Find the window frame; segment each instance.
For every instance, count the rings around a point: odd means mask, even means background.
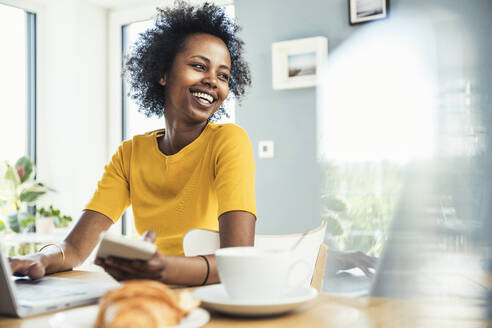
[[[36,165],[37,155],[36,151],[37,129],[37,63],[37,41],[36,37],[37,25],[37,18],[35,13],[26,10],[27,24],[27,101],[27,148],[26,146],[27,154]]]
[[[26,38],[26,70],[27,74],[26,79],[26,123],[26,150],[25,155],[29,157],[35,165],[37,162],[37,119],[37,81],[38,77],[37,70],[37,30],[38,21],[37,16],[38,12],[42,10],[41,7],[29,0],[1,0],[0,4],[7,6],[16,8],[25,11],[26,15],[26,29],[27,33]]]

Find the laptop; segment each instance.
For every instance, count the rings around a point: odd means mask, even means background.
[[[358,269],[342,272],[330,277],[326,277],[324,292],[349,297],[369,296],[408,299],[418,298],[435,299],[461,299],[473,304],[473,311],[484,312],[492,300],[492,287],[487,278],[487,273],[491,271],[492,252],[489,234],[480,234],[490,223],[492,188],[488,185],[475,183],[471,197],[467,171],[462,168],[439,165],[437,170],[432,166],[411,166],[400,194],[400,198],[373,278],[368,278]],[[484,316],[492,318],[492,311]]]
[[[27,277],[16,277],[12,276],[7,258],[2,251],[1,242],[0,245],[0,315],[16,317],[24,317],[84,305],[96,303],[105,292],[118,286],[118,282],[97,282],[63,278],[48,277],[44,277],[38,280],[32,280]]]

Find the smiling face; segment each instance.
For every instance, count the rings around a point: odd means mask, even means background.
[[[187,37],[182,50],[177,54],[170,69],[159,82],[165,89],[166,102],[165,107],[165,114],[166,120],[176,119],[188,123],[204,123],[217,110],[228,95],[229,89],[229,80],[231,63],[229,51],[222,40],[212,35],[201,33],[196,33]]]

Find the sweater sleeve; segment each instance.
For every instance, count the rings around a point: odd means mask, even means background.
[[[230,124],[223,127],[216,138],[214,147],[215,146],[217,150],[215,154],[215,186],[217,194],[218,204],[218,216],[226,212],[238,210],[250,212],[256,217],[255,188],[255,166],[252,147],[248,136],[244,130],[237,126]]]
[[[114,222],[118,220],[126,209],[130,204],[130,199],[129,190],[127,165],[124,164],[129,162],[131,151],[131,141],[128,141],[119,146],[118,150],[112,157],[111,161],[105,166],[103,175],[98,183],[97,188],[90,202],[86,205],[85,209],[98,212],[108,217]]]

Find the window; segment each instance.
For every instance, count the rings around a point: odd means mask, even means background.
[[[35,162],[35,36],[35,14],[16,8],[0,4],[0,44],[2,48],[0,55],[0,99],[0,139],[2,143],[0,150],[0,161],[7,160],[12,163],[22,156],[27,155]]]
[[[127,96],[128,93],[128,89],[125,81],[123,81],[123,113],[122,117],[123,123],[123,137],[122,135],[123,140],[128,139],[135,135],[154,130],[159,129],[164,127],[164,118],[147,117],[143,114],[138,112],[138,107],[132,99]],[[123,58],[125,58],[131,49],[130,49],[137,39],[139,34],[152,27],[153,23],[153,19],[140,22],[136,22],[122,27],[123,47]]]
[[[318,157],[321,168],[321,195],[322,217],[329,222],[327,232],[333,247],[345,250],[360,250],[376,256],[380,253],[397,206],[401,189],[409,166],[413,163],[429,161],[435,156],[436,140],[436,127],[435,116],[437,85],[434,73],[432,58],[426,51],[431,48],[425,38],[412,38],[412,33],[393,33],[382,26],[374,26],[372,30],[368,29],[354,36],[330,56],[322,75],[318,103]]]
[[[124,140],[132,138],[135,135],[150,131],[165,128],[164,118],[147,117],[142,113],[138,112],[138,107],[132,99],[128,95],[128,89],[125,81],[123,81],[122,90],[122,95],[123,99],[122,106],[122,139]],[[136,22],[122,26],[122,47],[123,59],[131,50],[131,48],[137,39],[139,34],[152,27],[154,22],[153,18],[145,21]],[[133,225],[133,214],[131,210],[126,211],[122,220],[122,233],[132,235],[136,233],[135,227]],[[235,100],[231,97],[225,103],[226,109],[230,117],[222,117],[219,123],[235,123]],[[234,5],[225,6],[227,14],[231,17],[234,17]]]

